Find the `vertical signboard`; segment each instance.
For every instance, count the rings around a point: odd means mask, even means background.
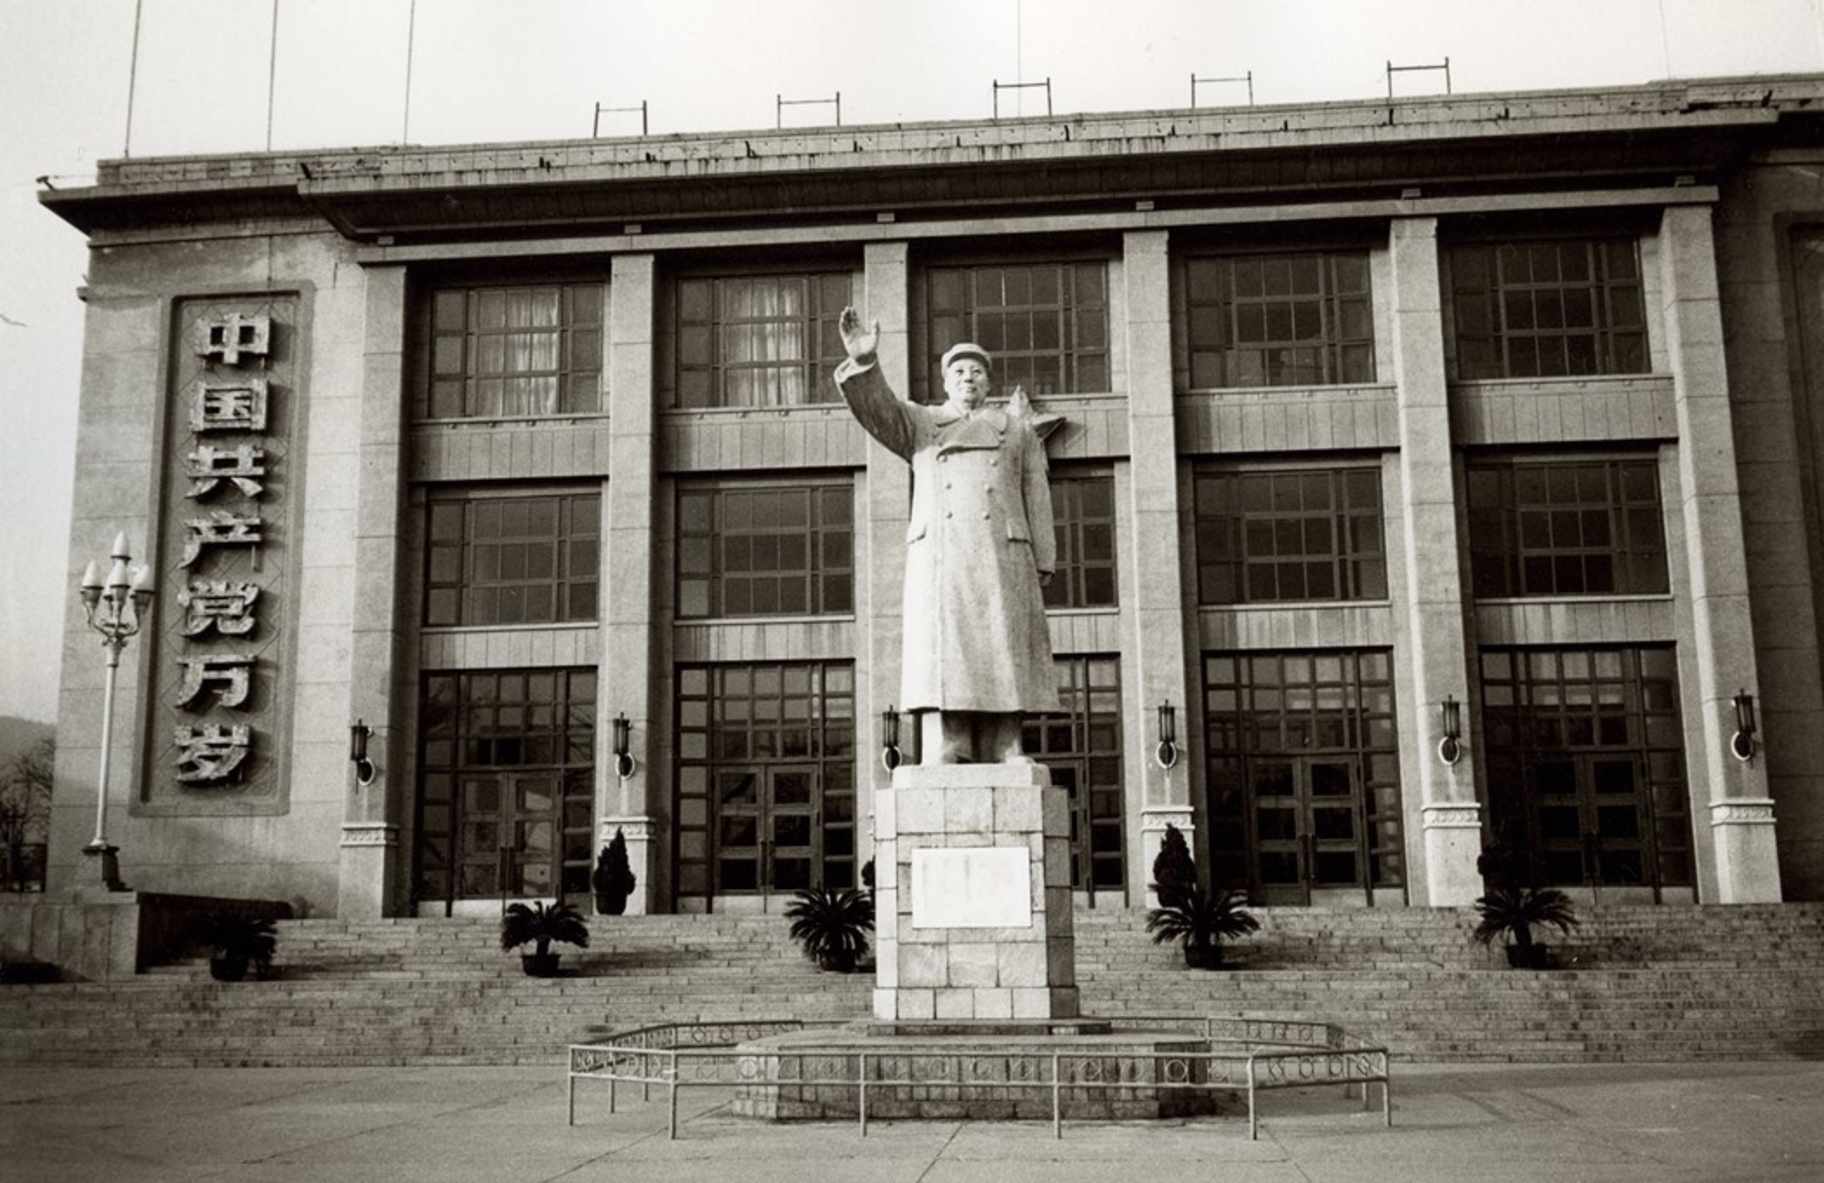
[[[174,310],[161,465],[157,557],[162,602],[149,652],[153,672],[146,732],[147,759],[135,812],[170,815],[279,814],[288,806],[286,759],[291,706],[289,674],[295,622],[296,502],[301,457],[297,301],[293,296],[178,300]]]

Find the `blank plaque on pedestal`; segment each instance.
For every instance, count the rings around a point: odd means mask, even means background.
[[[917,928],[1028,928],[1032,926],[1031,855],[1027,847],[970,847],[943,849],[922,848],[912,852],[912,927]]]

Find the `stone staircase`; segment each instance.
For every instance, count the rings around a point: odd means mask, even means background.
[[[1186,971],[1177,948],[1152,945],[1137,909],[1077,912],[1077,974],[1086,1013],[1110,1017],[1173,1014],[1247,1014],[1332,1021],[1407,1058],[1577,1061],[1824,1057],[1824,904],[1716,908],[1584,908],[1585,926],[1559,948],[1568,973],[1508,971],[1501,953],[1469,942],[1474,917],[1464,909],[1262,910],[1262,932],[1231,947],[1232,971]],[[0,1063],[127,1065],[370,1065],[559,1063],[564,1044],[664,1020],[861,1016],[867,1012],[871,975],[820,975],[798,955],[779,916],[596,917],[589,950],[563,947],[565,976],[544,981],[523,976],[516,955],[500,953],[491,919],[281,922],[273,978],[227,985],[212,982],[201,960],[160,967],[127,982],[0,987]]]
[[[559,1063],[564,1045],[655,1021],[776,1017],[841,1018],[866,1013],[872,977],[818,974],[788,939],[786,922],[778,917],[663,916],[592,919],[590,949],[557,946],[563,955],[562,977],[526,978],[516,955],[499,951],[494,920],[282,921],[272,977],[227,985],[211,981],[203,959],[156,967],[132,981],[0,988],[0,1063],[178,1066],[201,1065],[294,1066]]]
[[[1297,909],[1262,911],[1262,932],[1228,950],[1234,971],[1186,972],[1178,949],[1148,944],[1139,914],[1079,913],[1077,931],[1077,970],[1084,1011],[1111,1017],[1182,1013],[1238,1013],[1339,1022],[1364,1041],[1388,1046],[1404,1057],[1437,1060],[1582,1061],[1824,1057],[1824,905],[1790,905],[1717,908],[1623,906],[1581,910],[1583,925],[1568,940],[1548,931],[1566,972],[1536,973],[1507,970],[1502,949],[1485,949],[1469,940],[1475,917],[1468,910],[1382,909],[1344,912]]]

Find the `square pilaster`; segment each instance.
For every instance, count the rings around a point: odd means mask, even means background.
[[[1482,889],[1474,864],[1480,845],[1472,761],[1467,756],[1447,765],[1438,753],[1441,704],[1448,696],[1460,703],[1465,748],[1474,738],[1468,671],[1469,627],[1465,606],[1443,338],[1437,219],[1428,217],[1394,218],[1390,234],[1392,347],[1398,403],[1400,535],[1396,555],[1404,567],[1405,606],[1399,623],[1403,636],[1399,682],[1405,682],[1412,700],[1411,717],[1421,730],[1403,749],[1409,754],[1406,783],[1419,789],[1421,836],[1416,853],[1423,861],[1425,902],[1436,907],[1469,904]]]

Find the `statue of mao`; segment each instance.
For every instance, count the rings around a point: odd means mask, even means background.
[[[853,308],[847,308],[838,323],[848,357],[835,371],[836,382],[856,419],[883,446],[912,464],[913,491],[906,557],[901,707],[919,715],[924,764],[976,761],[1031,762],[1021,751],[1022,714],[1061,709],[1041,589],[1052,578],[1056,555],[1046,455],[1018,387],[1006,411],[985,405],[992,385],[992,358],[975,343],[954,344],[942,357],[946,404],[930,407],[901,400],[888,386],[877,367],[878,322],[865,329]]]

